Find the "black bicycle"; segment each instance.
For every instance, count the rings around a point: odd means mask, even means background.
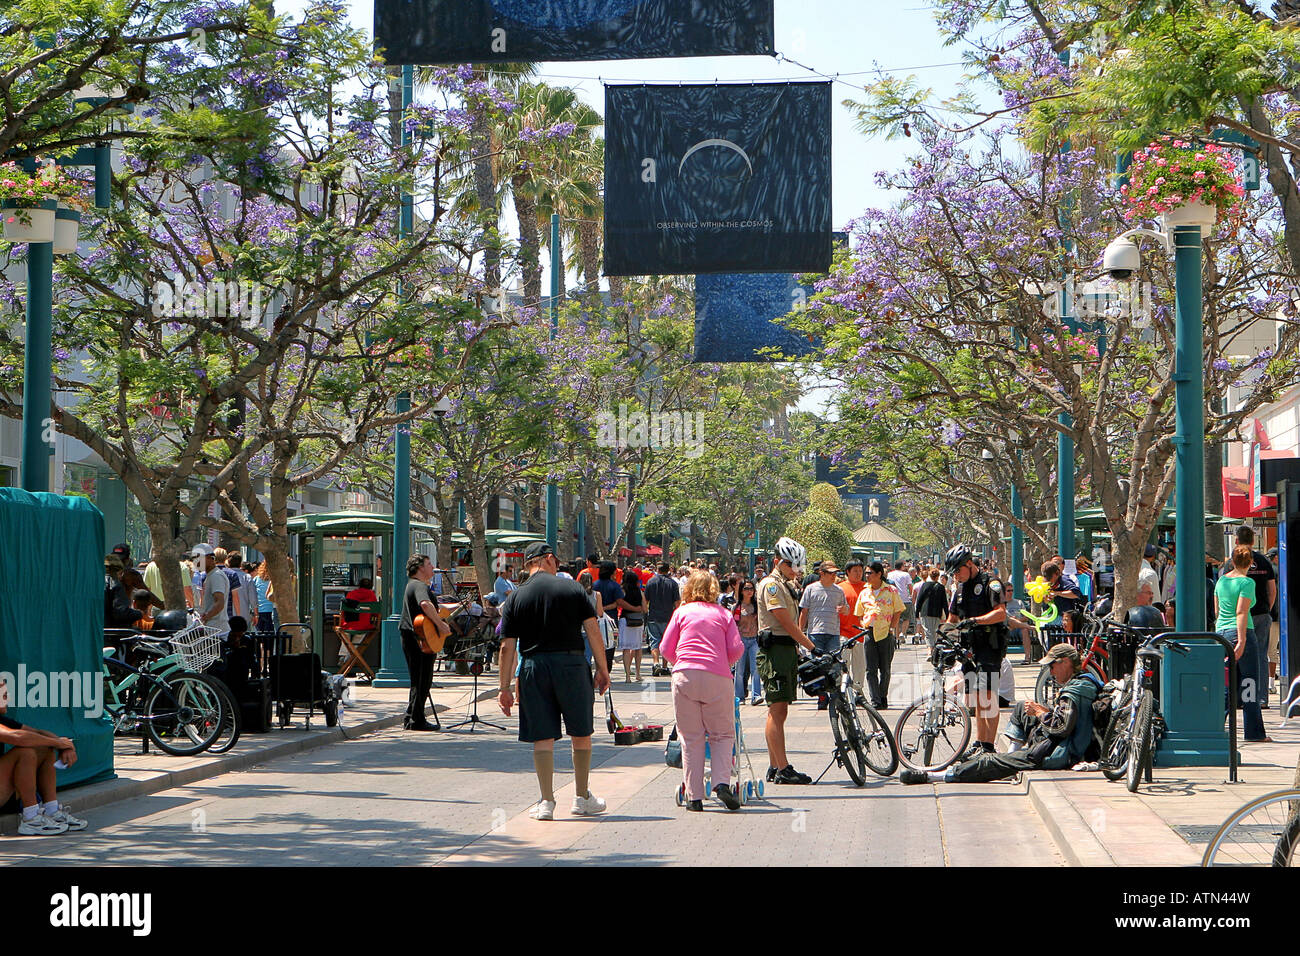
[[[867,768],[881,776],[891,776],[899,764],[898,748],[890,729],[878,712],[866,702],[853,686],[842,652],[854,642],[850,639],[842,642],[838,650],[831,653],[811,656],[798,665],[798,678],[801,686],[810,695],[827,697],[830,722],[836,745],[831,762],[817,779],[821,779],[833,764],[838,763],[845,768],[853,782],[859,787],[865,785]],[[864,727],[858,712],[865,712],[870,729]]]
[[[1163,656],[1165,647],[1186,655],[1190,650],[1184,645],[1160,635],[1150,637],[1136,651],[1136,665],[1116,706],[1102,742],[1101,768],[1108,780],[1125,779],[1128,791],[1136,793],[1144,773],[1149,783],[1152,775],[1152,763],[1156,742],[1164,733],[1163,719],[1155,712],[1154,681],[1155,665]]]

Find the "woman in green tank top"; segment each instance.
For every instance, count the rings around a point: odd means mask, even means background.
[[[1246,742],[1270,742],[1263,725],[1258,668],[1258,651],[1250,614],[1256,595],[1255,581],[1247,576],[1252,560],[1251,548],[1243,545],[1237,547],[1232,554],[1232,569],[1219,579],[1214,590],[1218,611],[1215,627],[1220,636],[1233,643],[1235,656],[1238,662],[1239,699],[1243,712],[1244,733]]]

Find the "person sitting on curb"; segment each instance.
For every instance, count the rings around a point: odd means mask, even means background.
[[[7,716],[8,689],[4,681],[0,681],[0,752],[12,747],[0,757],[0,806],[16,791],[22,806],[22,817],[17,831],[19,835],[43,836],[87,829],[87,821],[77,818],[58,802],[56,790],[56,761],[69,767],[76,763],[77,756],[73,742],[68,738],[26,726]]]
[[[1093,708],[1099,689],[1097,680],[1083,670],[1078,650],[1066,642],[1052,646],[1044,657],[1053,677],[1062,688],[1052,709],[1031,700],[1018,703],[1013,710],[1006,733],[1013,745],[1010,753],[982,753],[945,771],[931,772],[903,769],[899,779],[906,784],[949,782],[965,783],[986,782],[1012,777],[1024,771],[1038,769],[1052,770],[1069,768],[1081,761],[1092,739]]]

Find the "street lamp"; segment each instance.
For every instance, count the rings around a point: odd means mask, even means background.
[[[1141,254],[1134,237],[1154,238],[1168,255],[1171,251],[1175,259],[1175,354],[1173,375],[1176,405],[1176,432],[1173,440],[1176,456],[1176,571],[1179,594],[1179,625],[1184,631],[1202,632],[1206,625],[1204,510],[1204,456],[1205,426],[1203,369],[1202,268],[1202,229],[1214,226],[1213,206],[1207,215],[1198,215],[1185,207],[1164,217],[1165,231],[1139,228],[1126,231],[1107,246],[1103,256],[1103,267],[1114,279],[1125,280],[1140,268]]]

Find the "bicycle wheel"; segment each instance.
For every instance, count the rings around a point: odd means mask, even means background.
[[[858,707],[854,709],[853,717],[862,739],[866,765],[875,773],[882,776],[891,776],[898,767],[899,759],[898,747],[888,726],[876,710],[860,700]],[[867,717],[869,722],[865,727],[859,715],[864,713]]]
[[[1103,738],[1100,768],[1107,779],[1111,781],[1118,781],[1126,776],[1131,741],[1128,727],[1131,716],[1131,699],[1127,694],[1114,711]]]
[[[1146,763],[1151,758],[1152,732],[1152,719],[1153,699],[1149,690],[1143,690],[1133,728],[1128,762],[1125,777],[1127,789],[1132,793],[1137,792]]]
[[[968,712],[958,701],[945,695],[940,706],[936,706],[930,697],[919,700],[904,710],[897,723],[894,732],[900,761],[905,766],[914,770],[935,771],[944,769],[956,762],[965,749],[971,735],[971,724]]]
[[[208,675],[203,675],[214,684],[221,695],[223,707],[223,713],[221,725],[217,738],[208,749],[209,754],[223,754],[230,751],[238,741],[242,732],[242,713],[238,702],[226,684],[218,678]]]
[[[1262,796],[1246,804],[1229,816],[1210,840],[1201,863],[1202,867],[1221,866],[1292,867],[1300,864],[1300,805],[1300,790],[1286,790]]]
[[[1049,663],[1043,665],[1036,680],[1034,690],[1034,700],[1038,703],[1051,706],[1054,702],[1061,689],[1059,683],[1051,676]]]
[[[865,758],[861,736],[858,732],[857,724],[851,713],[851,708],[837,700],[830,711],[830,721],[840,760],[855,785],[860,787],[865,784]]]
[[[178,674],[166,681],[159,680],[149,694],[144,707],[145,724],[150,738],[162,752],[177,756],[192,756],[201,753],[210,747],[220,734],[224,708],[220,692],[209,678],[195,674]]]

